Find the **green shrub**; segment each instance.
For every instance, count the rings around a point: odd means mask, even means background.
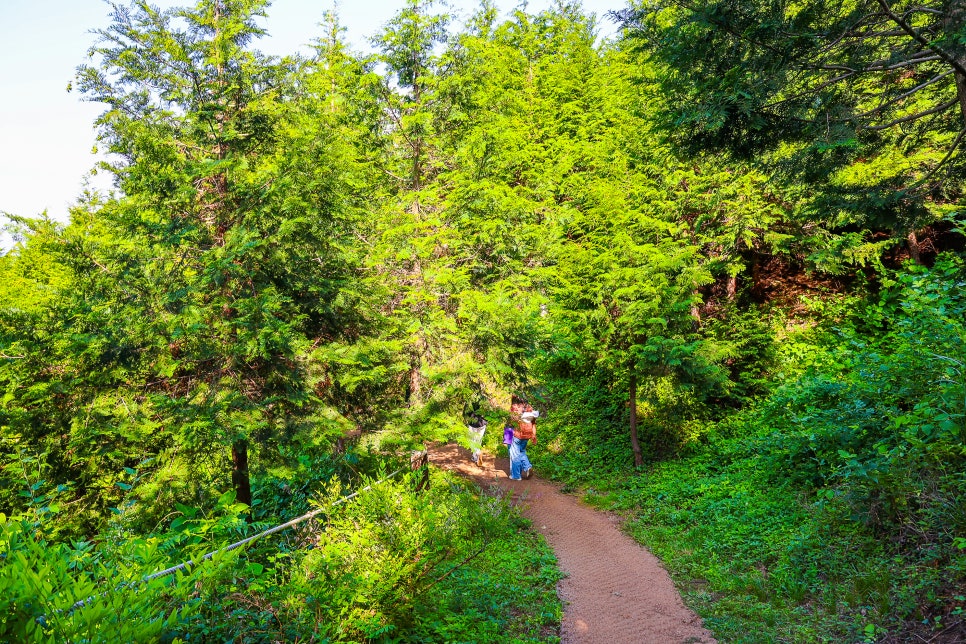
[[[942,256],[931,269],[912,266],[894,276],[868,303],[851,297],[835,302],[810,302],[814,326],[786,332],[776,348],[774,377],[766,396],[714,423],[710,413],[690,448],[674,460],[655,462],[644,472],[598,466],[586,455],[539,453],[543,470],[586,486],[586,500],[630,514],[629,531],[662,558],[720,641],[745,642],[873,641],[885,636],[937,633],[962,619],[961,589],[966,582],[966,340],[966,270],[961,260]],[[626,435],[592,433],[598,449],[627,450]],[[570,441],[580,430],[555,426],[552,413],[544,427],[552,429],[548,443]],[[580,417],[581,398],[565,395],[561,425]],[[596,396],[617,396],[602,390]]]
[[[169,640],[224,580],[225,570],[231,570],[235,556],[229,553],[215,558],[186,572],[145,582],[143,578],[168,564],[167,543],[158,538],[129,538],[117,544],[98,544],[92,541],[74,541],[70,543],[50,543],[43,535],[43,525],[23,517],[0,516],[0,641],[21,642],[104,642]],[[188,541],[202,537],[198,531]],[[198,548],[184,552],[199,554]]]

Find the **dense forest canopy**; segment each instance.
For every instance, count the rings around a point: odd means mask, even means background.
[[[961,146],[966,105],[966,58],[960,36],[966,9],[960,2],[788,2],[713,0],[694,2],[650,0],[618,13],[631,43],[659,68],[656,78],[668,103],[654,112],[666,126],[668,137],[690,151],[727,151],[771,169],[770,174],[785,176],[791,184],[822,187],[812,199],[805,199],[805,218],[872,229],[908,237],[913,255],[918,254],[917,232],[947,215],[961,198]]]
[[[539,13],[521,7],[504,17],[486,0],[463,26],[432,0],[407,0],[362,54],[350,50],[336,12],[326,13],[312,57],[269,57],[257,51],[268,0],[206,0],[164,12],[139,0],[117,5],[77,74],[76,89],[105,109],[96,124],[116,190],[80,197],[67,224],[21,215],[7,217],[18,244],[0,259],[0,639],[50,641],[84,639],[405,641],[478,640],[509,631],[524,641],[544,641],[558,616],[551,559],[510,508],[454,482],[419,492],[407,481],[364,487],[431,442],[465,441],[464,413],[471,408],[501,427],[512,395],[524,396],[547,417],[533,456],[538,469],[603,506],[627,511],[632,533],[659,552],[680,580],[712,584],[687,595],[722,641],[885,641],[964,633],[966,566],[966,274],[962,256],[963,140],[966,129],[966,6],[962,2],[645,0],[605,17],[624,26],[620,39],[600,41],[598,20],[567,0]],[[255,546],[192,568],[174,586],[144,575],[332,502],[354,489],[362,494],[279,547]],[[467,618],[502,565],[518,566],[494,602],[527,595],[535,612],[482,619]],[[498,547],[512,537],[526,544],[518,561],[507,565]],[[136,584],[135,600],[97,590]]]

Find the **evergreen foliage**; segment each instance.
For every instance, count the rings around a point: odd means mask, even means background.
[[[916,233],[949,215],[962,196],[960,148],[964,131],[966,72],[963,44],[963,8],[956,2],[912,2],[877,0],[840,3],[817,0],[799,3],[734,0],[680,1],[648,0],[617,14],[628,29],[628,38],[659,70],[656,77],[667,100],[655,112],[667,138],[690,152],[725,151],[758,164],[766,173],[782,177],[796,200],[800,219],[832,232],[851,252],[865,258],[882,253],[873,240],[873,233],[886,230],[898,240],[908,237],[913,257],[919,253]],[[826,269],[836,265],[820,256]]]
[[[464,409],[477,410],[495,426],[508,418],[510,395],[523,395],[547,414],[531,455],[539,472],[595,503],[627,513],[631,533],[660,554],[720,641],[887,641],[965,632],[966,536],[966,341],[961,219],[961,41],[958,3],[642,1],[622,14],[624,38],[601,42],[594,18],[569,1],[537,14],[521,7],[504,17],[486,0],[461,28],[433,0],[409,0],[372,41],[372,54],[350,52],[336,12],[326,13],[311,59],[266,57],[255,49],[266,0],[199,0],[195,6],[161,11],[137,0],[115,6],[75,84],[86,99],[106,106],[96,124],[116,191],[81,195],[68,222],[8,215],[17,244],[0,262],[0,640],[65,641],[556,641],[561,613],[553,554],[511,507],[448,475],[433,473],[428,490],[403,477],[366,487],[432,441],[465,441]],[[144,576],[324,506],[316,521],[157,581]]]

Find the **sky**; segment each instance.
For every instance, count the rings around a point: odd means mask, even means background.
[[[96,142],[93,122],[103,110],[103,106],[82,101],[78,92],[66,92],[77,66],[85,62],[87,49],[96,41],[91,31],[109,25],[109,5],[101,0],[0,0],[0,211],[33,217],[46,210],[51,217],[66,222],[69,208],[87,184],[101,190],[111,187],[109,175],[90,176],[97,159],[92,151]],[[333,8],[333,0],[274,0],[268,11],[266,26],[270,37],[259,40],[255,46],[266,53],[279,55],[310,51],[308,44],[320,35],[323,13]],[[341,22],[347,29],[346,37],[354,51],[369,51],[368,40],[405,4],[403,0],[356,0],[336,6]],[[582,0],[586,12],[598,14],[601,38],[613,37],[615,29],[611,22],[602,18],[607,11],[623,7],[627,0]],[[478,0],[449,0],[449,12],[458,19],[468,17],[478,5]],[[531,0],[525,7],[533,13],[552,6],[552,0]],[[503,15],[524,3],[517,0],[496,0]],[[191,0],[152,0],[160,8],[191,4]],[[0,236],[0,247],[9,247],[9,237]]]

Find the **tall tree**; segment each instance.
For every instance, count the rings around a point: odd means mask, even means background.
[[[465,400],[504,397],[525,379],[525,353],[534,345],[539,302],[526,285],[524,259],[542,260],[534,250],[535,224],[541,217],[539,204],[530,201],[518,174],[534,158],[520,156],[521,132],[536,129],[525,120],[525,98],[520,90],[526,66],[506,66],[511,47],[495,38],[495,9],[486,5],[472,21],[470,33],[451,39],[445,30],[446,16],[431,15],[432,2],[411,2],[388,25],[376,42],[388,73],[375,96],[382,121],[375,160],[385,177],[369,260],[394,330],[386,333],[402,339],[407,360],[402,394],[412,426],[451,430]],[[553,239],[552,229],[544,229],[545,240]]]
[[[436,148],[433,109],[439,98],[436,88],[440,71],[439,46],[446,40],[448,16],[433,13],[433,0],[408,0],[406,6],[386,24],[385,30],[373,41],[379,49],[377,56],[387,72],[379,84],[379,97],[386,138],[380,164],[389,181],[379,233],[385,243],[371,259],[390,274],[401,298],[392,313],[408,337],[404,343],[409,365],[404,393],[407,403],[418,408],[425,399],[425,368],[431,360],[432,347],[441,343],[448,330],[441,304],[433,292],[434,271],[427,265],[445,244],[446,227],[440,220],[440,209],[434,184]]]
[[[113,25],[99,33],[101,42],[90,51],[100,62],[78,68],[79,87],[87,99],[109,106],[98,122],[101,139],[119,162],[111,166],[123,195],[95,213],[110,222],[112,237],[98,247],[100,271],[113,286],[101,290],[103,326],[124,328],[124,347],[105,347],[105,351],[122,353],[140,376],[134,397],[155,430],[172,436],[177,449],[219,463],[214,446],[231,447],[231,479],[239,501],[250,505],[249,448],[252,440],[269,454],[274,443],[293,432],[313,407],[301,357],[307,338],[337,331],[342,313],[337,300],[347,261],[338,241],[346,230],[339,218],[337,172],[321,159],[332,146],[317,122],[306,118],[295,100],[294,61],[268,58],[248,47],[263,31],[257,24],[268,3],[263,0],[202,0],[194,7],[159,11],[140,0],[127,7],[113,4]]]
[[[937,220],[962,193],[962,158],[960,152],[966,130],[966,50],[963,37],[966,6],[957,0],[861,0],[843,3],[818,0],[796,3],[768,0],[649,0],[619,14],[632,38],[660,65],[660,81],[669,99],[664,112],[666,129],[671,139],[689,150],[731,151],[741,157],[760,160],[772,171],[785,168],[796,181],[824,186],[817,195],[803,195],[804,213],[830,223],[890,229],[898,236],[910,235],[910,251],[917,252],[914,230]]]
[[[554,52],[541,60],[536,77],[548,100],[545,139],[552,165],[561,172],[551,212],[559,227],[550,266],[540,272],[550,296],[548,319],[555,339],[545,359],[554,372],[575,381],[603,384],[610,392],[594,394],[607,408],[595,410],[614,419],[628,431],[635,464],[641,465],[646,448],[638,433],[638,400],[641,395],[653,412],[658,383],[670,380],[682,386],[699,382],[711,389],[724,378],[714,355],[724,349],[701,338],[695,312],[704,299],[700,291],[717,277],[732,277],[744,269],[739,250],[761,241],[777,217],[748,186],[748,177],[710,164],[680,163],[654,133],[651,109],[659,97],[636,71],[633,58],[619,48],[595,46],[593,24],[574,9],[554,12],[544,27],[555,36],[536,39],[541,43],[553,43]]]

